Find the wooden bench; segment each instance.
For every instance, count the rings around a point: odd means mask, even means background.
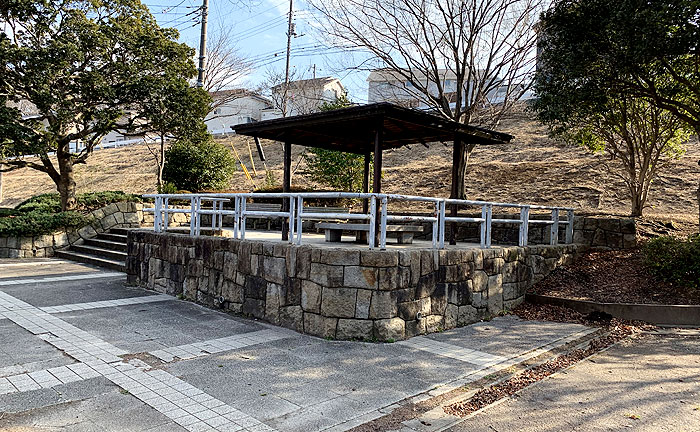
[[[256,203],[246,203],[246,210],[249,211],[274,212],[280,212],[282,207],[281,204],[271,203]],[[257,229],[257,224],[260,219],[267,221],[267,230],[270,231],[272,218],[266,218],[258,216],[247,216],[246,219],[252,220],[253,225],[253,229]]]
[[[367,235],[369,231],[369,224],[355,223],[332,223],[322,222],[315,225],[316,228],[325,230],[325,242],[340,242],[343,231],[356,231],[356,242],[361,243],[367,243]],[[402,225],[387,225],[386,230],[387,236],[396,236],[398,244],[412,244],[414,233],[422,233],[424,228],[420,226]]]

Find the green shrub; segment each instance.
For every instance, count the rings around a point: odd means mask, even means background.
[[[180,140],[176,141],[166,152],[166,161],[164,167],[164,180],[172,184],[179,190],[186,190],[196,192],[208,189],[213,190],[227,188],[230,180],[236,169],[236,160],[225,145],[209,138],[200,141]]]
[[[363,188],[364,162],[364,155],[327,150],[318,148],[310,148],[304,157],[313,180],[334,189],[346,192],[362,192]]]
[[[80,228],[91,223],[93,219],[78,211],[61,212],[60,198],[57,193],[48,193],[33,197],[19,204],[13,209],[0,209],[0,236],[33,236],[47,234],[62,230]],[[125,201],[138,202],[142,201],[141,197],[119,191],[105,191],[80,194],[76,196],[79,211],[88,212],[105,206],[112,203]]]
[[[696,234],[685,240],[669,236],[658,237],[647,242],[643,249],[645,264],[652,274],[661,279],[679,287],[684,287],[696,290],[700,288],[700,235]]]
[[[89,224],[92,222],[92,218],[77,212],[70,211],[66,212],[50,213],[46,213],[39,211],[32,211],[16,216],[0,217],[0,236],[33,236],[51,233],[72,228],[80,228]]]
[[[142,201],[141,197],[137,195],[129,194],[119,191],[103,191],[99,192],[94,192],[79,194],[76,197],[78,209],[85,211],[91,211],[105,206],[112,203],[125,201],[138,202]],[[48,193],[35,196],[17,205],[15,209],[22,213],[37,211],[44,213],[57,213],[61,211],[60,196],[56,193]]]

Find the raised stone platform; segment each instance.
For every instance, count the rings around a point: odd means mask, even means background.
[[[423,248],[397,248],[384,251],[371,251],[351,246],[332,247],[315,244],[298,246],[279,241],[245,240],[204,236],[197,237],[140,230],[130,232],[127,265],[130,282],[164,293],[181,296],[205,305],[251,316],[316,336],[341,339],[398,340],[468,324],[493,316],[522,302],[528,287],[560,265],[570,262],[585,248],[577,244],[552,246],[475,248],[471,247],[452,247],[442,250]]]

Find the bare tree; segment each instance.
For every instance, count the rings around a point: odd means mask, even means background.
[[[530,87],[535,64],[536,36],[534,25],[544,5],[544,0],[310,0],[317,12],[318,23],[329,36],[329,42],[339,47],[365,51],[369,57],[355,69],[381,71],[392,77],[389,81],[396,91],[412,97],[438,114],[456,122],[495,127],[503,115]],[[464,180],[469,156],[476,144],[455,140],[453,147],[452,197],[465,198]]]
[[[290,71],[288,88],[285,93],[285,75],[284,71],[267,70],[264,81],[260,85],[260,92],[269,98],[272,102],[274,108],[287,115],[293,114],[298,115],[308,114],[319,111],[320,107],[325,103],[331,103],[344,94],[344,88],[338,88],[338,93],[333,97],[329,97],[324,94],[325,86],[335,80],[335,78],[329,77],[310,78],[296,69]],[[284,112],[284,101],[285,95],[287,98],[287,113]]]
[[[245,95],[247,92],[235,91],[236,87],[240,87],[240,81],[252,71],[252,63],[244,58],[237,49],[233,31],[234,27],[228,27],[220,26],[219,30],[214,32],[208,42],[207,49],[207,67],[204,78],[203,88],[213,96],[213,101],[210,108],[210,114],[217,108]]]

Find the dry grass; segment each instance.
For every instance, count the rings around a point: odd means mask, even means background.
[[[499,129],[517,136],[511,144],[479,147],[472,153],[467,181],[467,193],[470,198],[498,201],[535,203],[549,205],[572,205],[585,213],[628,214],[628,206],[623,184],[607,171],[604,156],[589,154],[577,147],[566,147],[548,137],[545,128],[521,112],[505,120]],[[427,148],[417,145],[386,152],[384,160],[384,192],[444,196],[449,195],[451,147],[436,143]],[[76,168],[79,191],[118,190],[134,193],[154,192],[155,188],[155,163],[145,144],[125,148],[96,151],[86,164]],[[688,151],[681,160],[673,162],[664,175],[654,184],[646,214],[658,218],[669,218],[697,223],[697,203],[695,194],[700,176],[697,162],[700,158],[700,144],[694,140],[688,144]],[[47,175],[28,169],[6,174],[4,207],[14,205],[26,197],[55,190]],[[282,176],[282,144],[272,142],[263,142],[267,163],[279,184]],[[303,147],[293,146],[294,182],[298,186],[317,186],[310,181],[301,155]],[[231,190],[249,190],[253,187],[240,170],[234,175]],[[251,169],[245,137],[237,137],[232,140],[247,165]],[[257,170],[256,185],[264,185],[264,169],[252,147]]]

